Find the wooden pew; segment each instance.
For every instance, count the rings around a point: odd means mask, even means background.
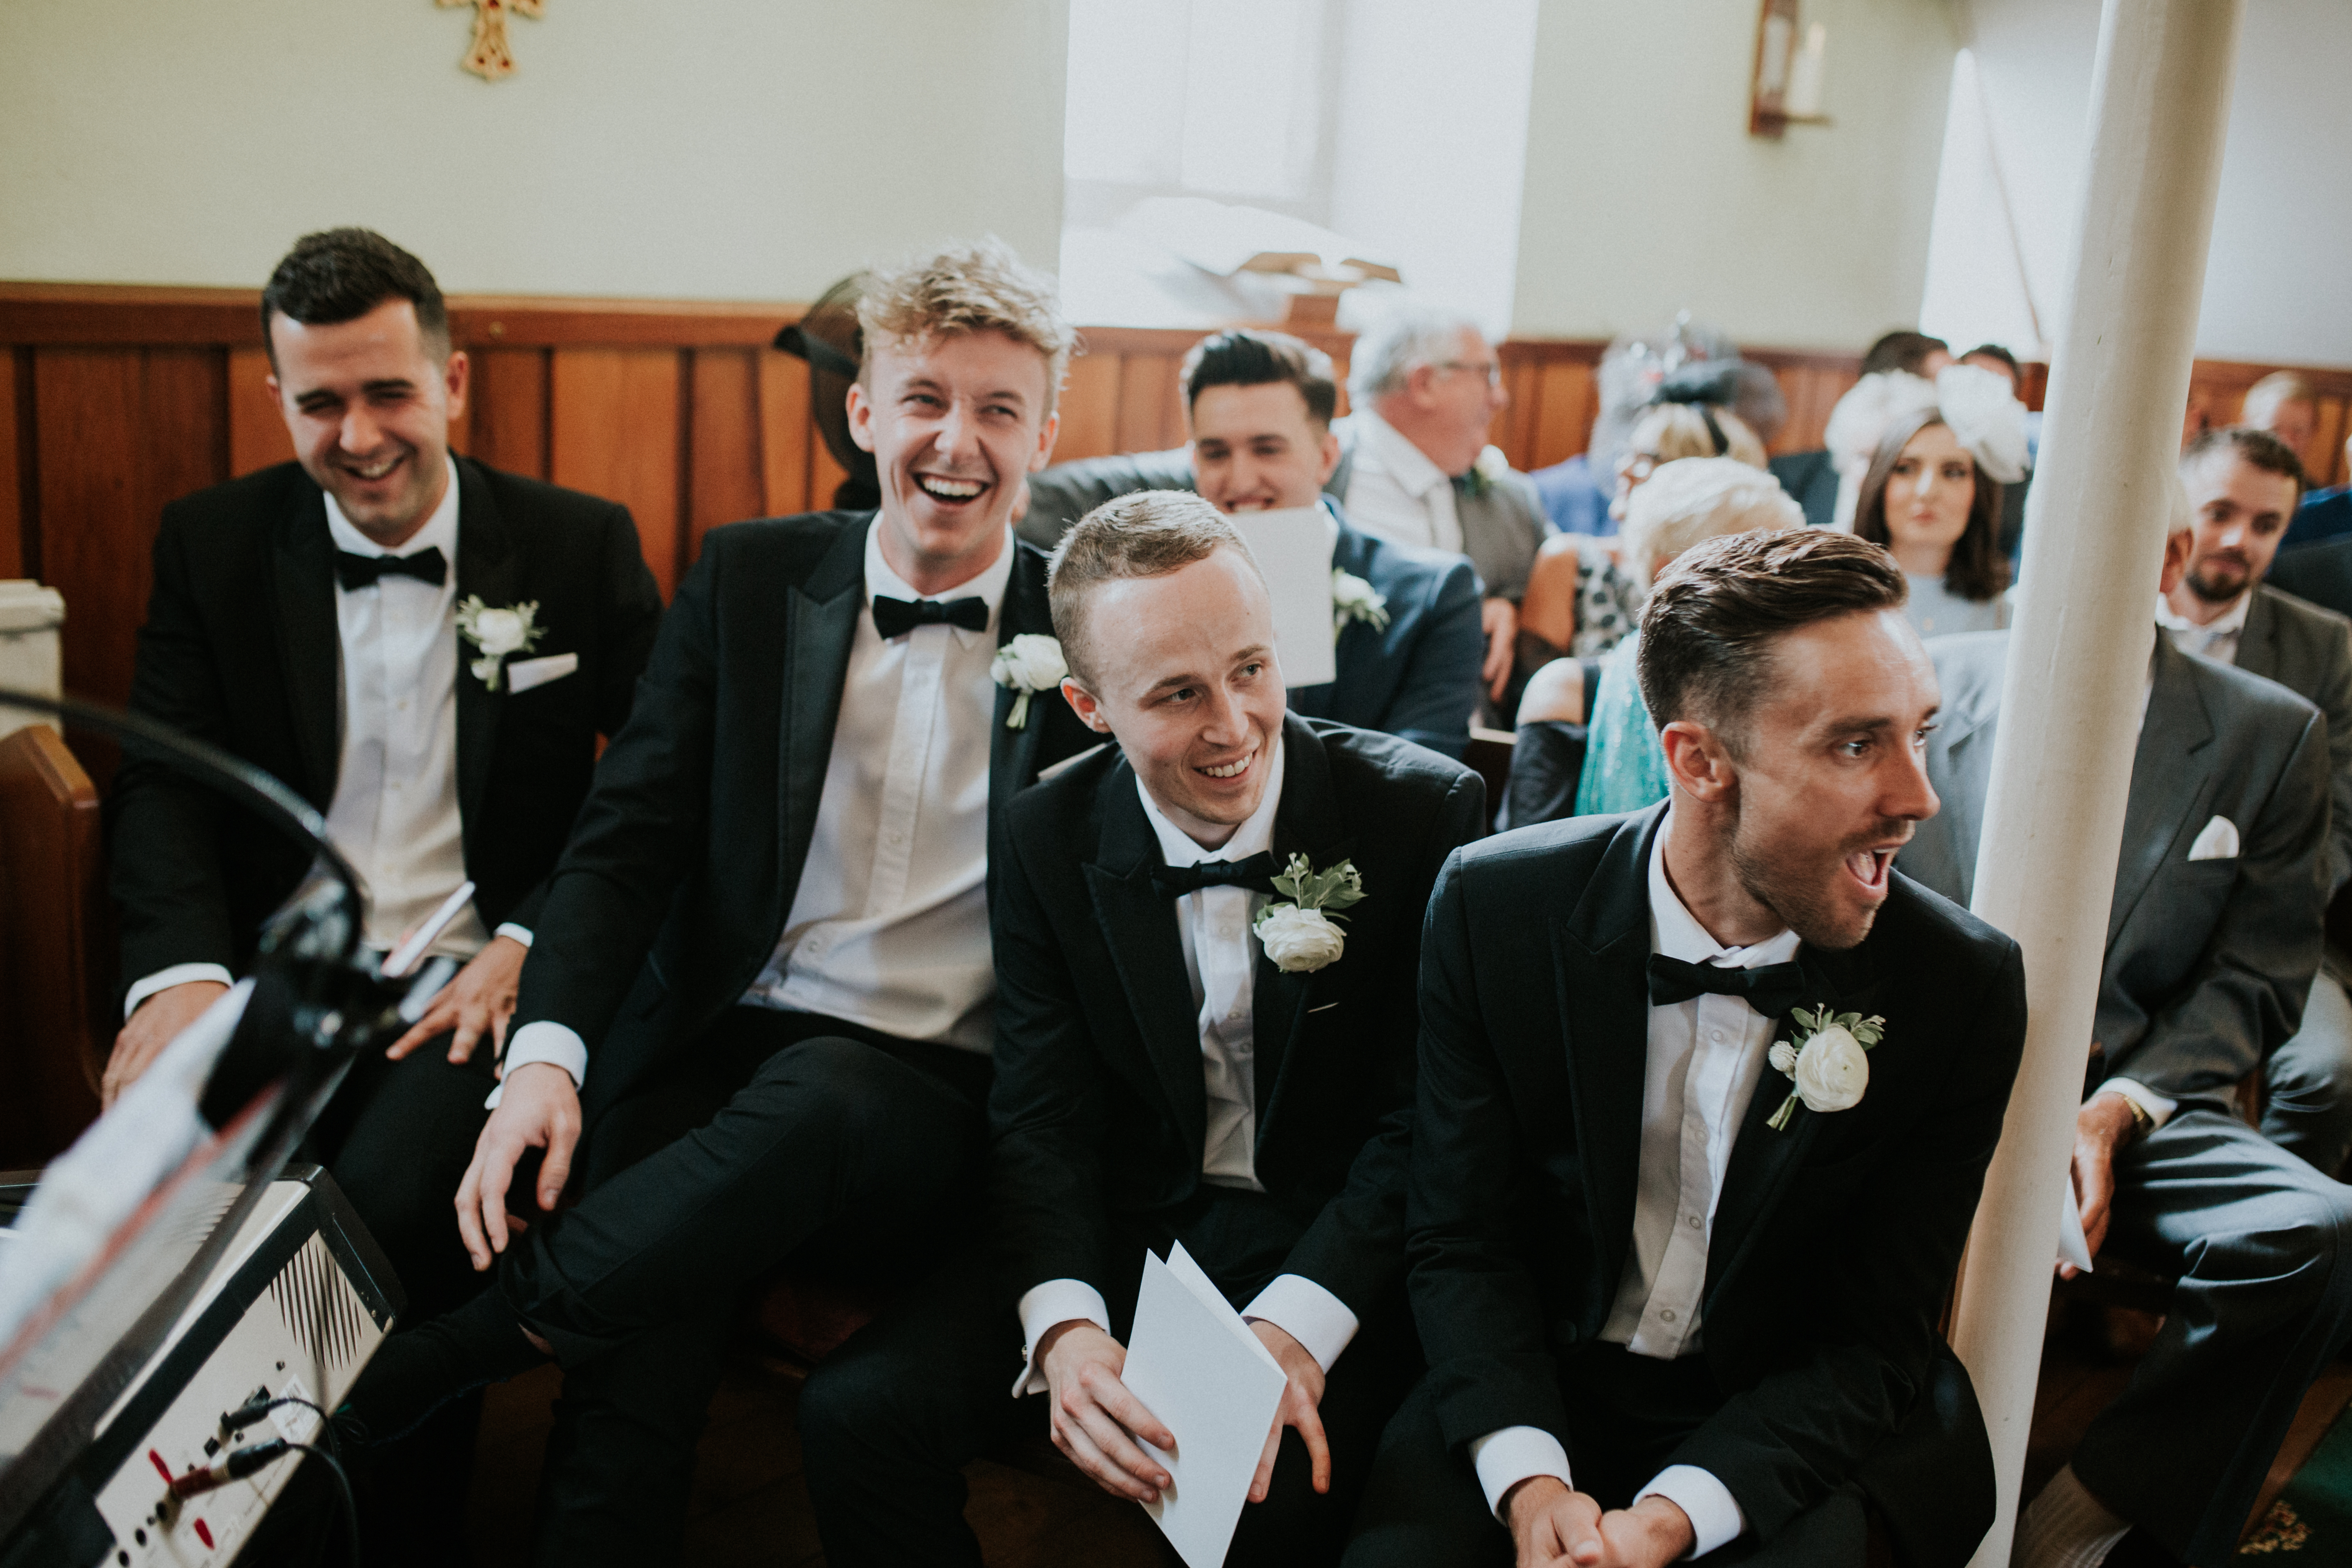
[[[98,789],[54,728],[36,722],[0,740],[0,1168],[36,1167],[63,1149],[97,1114],[100,1074],[113,1036],[103,1016],[108,913],[102,884],[102,847]]]

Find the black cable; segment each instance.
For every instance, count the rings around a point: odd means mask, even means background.
[[[289,1443],[289,1447],[315,1457],[329,1467],[341,1498],[347,1568],[361,1568],[362,1562],[356,1497],[348,1474],[336,1456],[309,1443]]]
[[[327,1413],[315,1402],[302,1396],[280,1395],[253,1401],[223,1415],[223,1427],[233,1436],[253,1425],[276,1409],[289,1405],[300,1405],[310,1410],[317,1416],[330,1450],[339,1454],[340,1450]]]

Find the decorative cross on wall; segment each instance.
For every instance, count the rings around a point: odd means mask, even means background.
[[[509,47],[507,16],[509,10],[535,19],[543,16],[543,0],[436,0],[442,7],[473,4],[477,12],[470,47],[461,65],[488,80],[499,80],[513,74],[516,67]]]

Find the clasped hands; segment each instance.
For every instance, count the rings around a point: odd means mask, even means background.
[[[1534,1476],[1517,1483],[1505,1495],[1504,1510],[1514,1543],[1517,1568],[1659,1568],[1678,1559],[1695,1544],[1696,1533],[1682,1508],[1664,1497],[1652,1494],[1627,1510],[1603,1510],[1594,1498],[1574,1490],[1553,1476]]]
[[[1151,1503],[1173,1479],[1136,1438],[1167,1452],[1177,1451],[1176,1438],[1120,1381],[1127,1352],[1118,1341],[1088,1321],[1074,1319],[1054,1326],[1039,1340],[1038,1363],[1047,1380],[1053,1442],[1076,1466],[1108,1493],[1139,1502]],[[1286,1387],[1249,1489],[1248,1501],[1263,1502],[1267,1495],[1283,1428],[1297,1430],[1310,1456],[1312,1485],[1318,1493],[1328,1493],[1331,1458],[1318,1412],[1326,1374],[1314,1358],[1290,1333],[1262,1319],[1249,1324],[1286,1373]]]

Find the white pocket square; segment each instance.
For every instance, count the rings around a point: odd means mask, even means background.
[[[580,656],[572,652],[513,662],[507,665],[505,672],[509,692],[519,694],[577,672]]]
[[[2188,858],[2190,862],[2237,858],[2241,852],[2240,836],[2235,826],[2227,817],[2216,815],[2201,830],[2189,849]]]

